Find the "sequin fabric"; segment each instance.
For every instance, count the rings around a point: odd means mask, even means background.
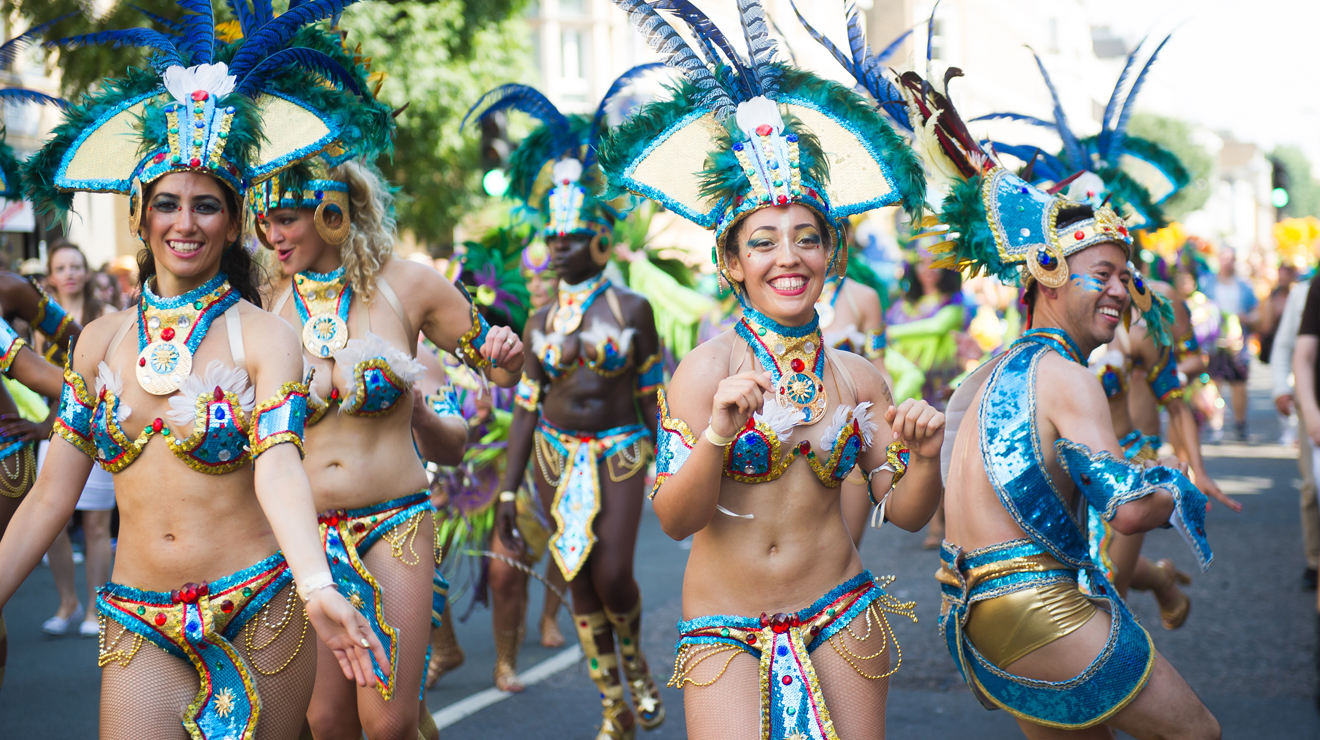
[[[915,619],[912,602],[896,602],[868,570],[836,587],[806,608],[795,613],[756,617],[710,615],[678,623],[677,666],[668,686],[678,688],[691,681],[690,670],[707,658],[734,650],[743,651],[759,661],[761,696],[761,740],[839,740],[810,656],[816,649],[825,644],[863,612],[874,607],[873,616],[883,622],[883,611]],[[878,630],[883,639],[893,640],[887,622]],[[892,651],[901,656],[895,643]]]
[[[48,347],[44,354],[46,360],[54,362],[60,353],[59,344],[65,340],[74,319],[39,286],[33,282],[41,296],[38,304],[37,315],[31,323],[48,341]],[[8,369],[8,363],[13,361],[6,352],[7,362],[0,361],[5,366],[0,372]],[[0,338],[0,346],[9,346],[9,343]]]
[[[27,346],[27,342],[18,335],[7,321],[0,319],[0,350],[4,350],[0,356],[0,373],[7,373],[23,346]]]
[[[516,387],[513,401],[520,407],[530,412],[539,412],[542,389],[541,384],[524,373]]]
[[[257,405],[253,413],[253,422],[251,426],[251,456],[254,460],[265,451],[278,444],[289,442],[295,444],[301,456],[303,449],[302,444],[308,412],[308,383],[285,382],[276,397]]]
[[[211,583],[187,584],[173,592],[146,591],[110,582],[100,590],[97,603],[100,614],[170,654],[190,662],[198,673],[200,689],[183,714],[182,724],[193,740],[249,739],[254,736],[262,707],[251,667],[231,642],[255,615],[294,579],[282,555],[277,553],[254,565]],[[117,654],[106,653],[97,660],[102,667],[120,659]]]
[[[436,393],[427,396],[428,405],[437,416],[450,416],[463,417],[462,412],[455,389],[450,385],[444,385],[437,389]]]
[[[941,550],[942,567],[937,576],[944,596],[939,630],[963,678],[984,706],[1004,709],[1012,715],[1040,725],[1064,729],[1081,729],[1101,724],[1130,703],[1145,686],[1154,664],[1155,651],[1149,635],[1136,621],[1108,581],[1087,559],[1089,573],[1095,577],[1099,591],[1093,595],[1107,600],[1111,617],[1110,636],[1095,658],[1078,676],[1062,681],[1047,681],[1025,678],[1000,669],[983,656],[963,633],[970,604],[1042,585],[1076,581],[1077,571],[1060,563],[1049,550],[1026,538],[967,552],[946,541]]]
[[[1178,373],[1176,361],[1172,347],[1161,348],[1159,359],[1146,375],[1146,379],[1152,391],[1159,403],[1163,404],[1173,399],[1181,398],[1183,394],[1183,385]]]
[[[362,562],[361,555],[393,530],[423,515],[429,515],[432,510],[428,492],[424,491],[364,508],[323,512],[318,517],[323,544],[333,577],[340,593],[367,619],[389,657],[391,676],[385,676],[380,665],[372,657],[378,692],[388,701],[393,695],[396,685],[398,650],[397,630],[385,622],[382,590],[379,583]],[[427,556],[432,556],[431,543],[424,543]]]
[[[664,385],[664,373],[663,358],[660,353],[656,353],[642,362],[639,366],[636,381],[638,395],[647,395],[656,391]]]

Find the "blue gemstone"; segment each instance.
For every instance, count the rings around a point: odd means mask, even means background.
[[[199,120],[194,122],[194,126],[199,129],[204,128],[204,122]]]
[[[229,106],[225,108],[225,113],[229,114],[233,114],[237,111],[236,110],[233,106]]]
[[[744,144],[741,142],[735,142],[732,146],[734,151],[742,151],[744,148]]]
[[[1056,258],[1050,253],[1045,251],[1038,252],[1037,258],[1039,265],[1046,269],[1053,269],[1053,268],[1057,262]]]
[[[770,160],[769,166],[771,170],[777,170],[779,167],[779,162],[776,160]]]
[[[796,142],[799,140],[797,135],[793,133],[789,133],[785,137],[787,141],[792,142]]]
[[[780,657],[787,656],[788,650],[786,646],[781,645],[777,648],[777,652]]]
[[[215,414],[216,419],[220,421],[225,420],[226,416],[224,408],[217,408]]]

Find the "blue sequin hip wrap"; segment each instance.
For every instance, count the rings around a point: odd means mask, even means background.
[[[897,659],[890,655],[892,668],[881,676],[869,676],[854,664],[860,675],[873,679],[888,678],[901,662],[901,654],[884,613],[900,614],[915,620],[912,603],[899,603],[883,589],[893,578],[879,581],[866,570],[830,591],[808,607],[792,614],[776,614],[772,617],[706,616],[680,622],[674,674],[667,685],[681,689],[685,684],[708,685],[719,677],[700,684],[690,676],[703,661],[723,655],[724,667],[741,651],[759,660],[761,694],[761,740],[838,740],[810,655],[864,613],[878,625],[881,643],[874,655],[854,656],[863,660],[880,657],[892,641]],[[848,648],[834,645],[841,655],[853,655]]]
[[[369,622],[389,657],[391,672],[387,677],[373,655],[373,665],[377,680],[377,689],[385,700],[392,698],[396,684],[398,657],[398,631],[385,622],[382,588],[362,562],[361,556],[380,540],[385,539],[390,546],[392,555],[411,565],[409,558],[433,557],[433,542],[422,543],[425,549],[419,552],[415,540],[422,516],[430,516],[432,509],[428,491],[417,493],[359,509],[326,511],[318,516],[323,543],[332,574],[340,592]],[[433,618],[437,595],[433,579]]]
[[[937,575],[944,597],[939,629],[962,676],[982,704],[990,709],[1001,708],[1019,718],[1044,726],[1065,729],[1081,729],[1101,724],[1130,703],[1144,689],[1154,663],[1155,649],[1147,632],[1140,626],[1106,581],[1101,592],[1111,619],[1109,636],[1102,650],[1081,674],[1064,681],[1043,681],[1015,675],[995,665],[973,646],[965,631],[971,605],[1025,590],[1061,584],[1077,584],[1077,570],[1059,563],[1048,551],[1025,538],[967,552],[947,541],[940,552],[943,565]]]
[[[181,722],[193,740],[252,739],[262,707],[250,661],[231,644],[243,628],[294,580],[282,554],[276,553],[252,566],[210,583],[189,583],[172,592],[147,591],[110,582],[101,588],[96,602],[102,617],[100,667],[115,663],[127,666],[143,639],[194,666],[200,677],[200,689],[185,711]],[[112,619],[137,637],[137,645],[131,649],[116,649],[123,635],[107,644],[105,619]],[[298,598],[291,588],[286,620],[295,620],[293,602]],[[304,647],[301,640],[295,654]]]

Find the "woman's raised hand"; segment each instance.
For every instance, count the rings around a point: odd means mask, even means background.
[[[902,402],[897,408],[890,406],[885,413],[886,422],[891,426],[893,438],[902,441],[913,457],[932,459],[939,457],[944,435],[945,416],[921,399],[909,399]]]
[[[714,394],[710,425],[711,431],[721,437],[730,437],[737,433],[755,413],[761,411],[765,401],[765,394],[772,391],[772,383],[768,372],[750,371],[726,378],[720,382]]]
[[[481,355],[487,359],[494,365],[512,373],[521,372],[523,365],[523,345],[520,338],[511,328],[503,326],[495,326],[488,331],[485,342],[479,350]]]

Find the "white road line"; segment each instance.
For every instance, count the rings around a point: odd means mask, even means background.
[[[492,687],[456,702],[433,713],[432,718],[440,730],[513,695]],[[583,656],[579,645],[574,645],[519,674],[519,678],[525,686],[531,686],[575,664]]]

